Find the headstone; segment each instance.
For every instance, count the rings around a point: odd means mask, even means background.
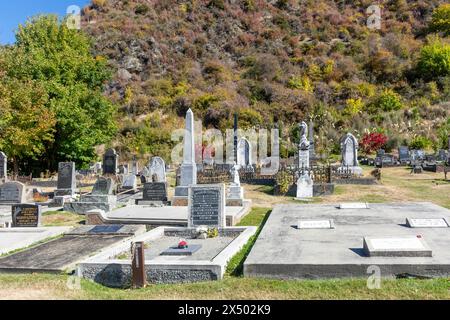
[[[407,218],[406,221],[406,225],[411,228],[448,228],[449,226],[448,222],[446,219],[442,218]]]
[[[300,176],[297,181],[297,187],[296,198],[299,199],[305,199],[312,198],[313,196],[313,189],[314,185],[312,180],[308,173],[307,173],[300,175]]]
[[[94,195],[113,195],[114,193],[115,184],[111,178],[108,178],[100,177],[96,182],[94,186],[91,194]]]
[[[137,188],[137,179],[136,175],[132,174],[131,174],[124,176],[124,180],[122,184],[122,189],[128,190],[136,190]]]
[[[421,236],[399,236],[397,237],[382,237],[378,238],[370,237],[365,237],[363,241],[363,249],[366,255],[370,257],[432,257],[432,251]]]
[[[35,227],[39,227],[41,220],[41,208],[39,205],[25,204],[18,204],[12,206],[12,228]]]
[[[132,164],[132,168],[131,173],[136,176],[139,174],[139,164],[136,158],[136,156],[134,156],[133,159]]]
[[[0,186],[0,203],[24,203],[26,202],[25,185],[19,182],[7,182],[1,185]]]
[[[406,146],[401,146],[398,148],[399,158],[400,163],[404,164],[410,161],[410,157],[409,148]]]
[[[164,160],[160,157],[153,157],[150,162],[149,167],[149,174],[153,181],[153,178],[157,178],[155,179],[157,180],[152,182],[165,182],[167,181],[166,174],[166,165]]]
[[[234,115],[234,134],[233,138],[234,152],[234,160],[237,164],[238,162],[237,156],[238,152],[238,115],[236,112]]]
[[[55,192],[55,196],[68,196],[66,195],[72,196],[76,193],[76,179],[75,162],[60,162],[58,166],[58,176],[57,189]]]
[[[188,220],[188,227],[193,228],[203,226],[222,228],[226,226],[225,213],[225,186],[221,183],[216,185],[202,185],[190,186],[189,191]]]
[[[229,187],[227,191],[227,200],[226,202],[227,206],[241,206],[243,205],[244,197],[244,191],[242,186],[241,188],[239,173],[239,167],[235,162],[234,164],[231,168],[230,172],[232,179],[232,180]]]
[[[120,165],[118,167],[118,173],[123,175],[127,175],[128,173],[128,165],[124,164]]]
[[[342,164],[340,170],[350,170],[353,174],[358,175],[362,175],[362,170],[359,166],[358,159],[358,141],[351,133],[347,133],[341,140],[341,146]]]
[[[309,168],[310,166],[309,160],[310,152],[309,154],[310,143],[307,138],[307,132],[308,128],[307,123],[303,122],[299,125],[300,129],[300,136],[299,151],[299,161],[298,165],[299,169],[304,168]]]
[[[237,165],[241,168],[248,168],[252,166],[252,154],[251,145],[249,141],[245,138],[241,138],[238,143],[237,152]]]
[[[297,229],[333,229],[335,228],[333,220],[299,220],[297,227]]]
[[[370,209],[369,204],[367,203],[342,203],[339,205],[339,209]]]
[[[118,168],[118,155],[115,149],[108,149],[105,153],[103,159],[103,174],[117,174]]]
[[[197,185],[197,166],[195,160],[195,144],[194,119],[194,115],[191,109],[189,109],[186,116],[186,123],[184,141],[183,158],[183,162],[181,166],[181,175],[179,185],[175,190],[175,197],[181,197],[183,198],[188,197],[188,190],[190,185]]]
[[[6,181],[7,177],[7,157],[4,153],[0,151],[0,181]]]
[[[446,150],[442,149],[441,148],[438,152],[437,160],[440,161],[444,162],[447,161],[448,158]]]
[[[148,201],[167,202],[168,200],[167,186],[167,182],[154,182],[150,183],[146,183],[144,186],[143,191],[143,201]]]

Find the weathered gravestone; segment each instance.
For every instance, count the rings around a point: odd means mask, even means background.
[[[25,204],[18,204],[12,206],[12,228],[35,227],[39,227],[41,220],[41,208],[39,205]]]
[[[7,178],[7,157],[4,152],[0,152],[0,181],[4,180],[4,182]]]
[[[0,203],[6,204],[11,203],[22,203],[26,202],[25,185],[19,182],[7,182],[1,185],[0,186]]]
[[[136,175],[132,174],[128,175],[126,175],[122,184],[122,191],[126,190],[130,190],[132,191],[137,190],[137,179]]]
[[[115,149],[108,149],[105,153],[103,159],[103,174],[117,174],[118,168],[118,155]]]
[[[248,168],[252,166],[252,154],[251,145],[249,141],[245,138],[241,138],[238,143],[237,152],[237,165],[242,168]]]
[[[299,160],[298,165],[299,169],[305,168],[309,168],[310,166],[310,158],[309,160],[310,152],[309,154],[310,143],[308,139],[307,138],[307,132],[308,128],[307,123],[303,122],[299,125],[300,129],[300,142],[298,148]]]
[[[202,226],[222,228],[226,226],[225,211],[225,186],[221,183],[216,185],[202,185],[190,186],[189,191],[188,222],[188,227],[191,228]]]
[[[339,171],[345,171],[347,170],[356,175],[362,175],[362,170],[359,166],[358,159],[358,141],[351,133],[347,133],[341,140],[341,149],[342,163]]]
[[[447,157],[448,158],[446,150],[442,149],[441,148],[438,152],[437,160],[443,162],[447,161]]]
[[[75,162],[61,162],[58,166],[58,176],[57,189],[55,192],[55,196],[73,196],[76,191],[76,181]]]
[[[145,183],[143,190],[143,198],[136,200],[136,203],[140,205],[151,205],[159,203],[162,204],[166,203],[168,200],[167,186],[167,182],[153,182],[149,183]]]
[[[153,182],[165,182],[167,181],[166,174],[166,165],[164,160],[160,157],[153,157],[150,162],[149,166],[150,176]]]
[[[114,192],[115,185],[113,179],[109,178],[100,177],[96,182],[94,186],[91,194],[94,195],[112,195]]]

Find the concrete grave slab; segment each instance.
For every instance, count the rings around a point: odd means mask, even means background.
[[[145,232],[145,226],[132,226],[130,225],[112,229],[111,226],[103,231],[99,230],[95,231],[98,226],[84,226],[70,231],[61,238],[44,243],[37,246],[8,256],[0,259],[0,272],[14,273],[31,272],[54,272],[69,271],[73,269],[77,263],[109,247],[134,236]]]
[[[180,283],[218,280],[222,279],[228,262],[248,241],[257,231],[257,227],[235,227],[219,229],[219,237],[204,240],[192,238],[193,229],[170,227],[159,227],[130,240],[116,245],[107,250],[84,261],[78,265],[77,275],[94,281],[110,287],[126,287],[130,285],[131,279],[131,259],[129,255],[131,242],[144,242],[149,245],[145,252],[145,265],[147,278],[150,283]],[[197,246],[202,245],[200,249],[190,255],[179,256],[161,255],[163,251],[177,243],[180,237],[187,239],[190,246]]]
[[[350,209],[339,209],[339,205],[317,205],[313,204],[301,205],[279,205],[275,207],[244,264],[244,275],[250,277],[260,277],[286,279],[308,279],[358,277],[367,277],[368,267],[374,265],[380,267],[382,277],[393,277],[403,274],[407,274],[428,277],[450,277],[450,234],[448,228],[425,228],[417,229],[409,228],[405,223],[406,217],[413,219],[435,219],[450,218],[450,210],[430,203],[418,202],[417,203],[371,204],[369,209],[360,210]],[[393,237],[399,238],[421,236],[432,251],[432,257],[402,257],[368,256],[363,249],[363,239]],[[336,229],[323,229],[299,230],[293,227],[301,220],[326,220],[333,219]]]
[[[41,241],[58,236],[64,233],[69,231],[72,227],[44,227],[40,228],[12,228],[0,229],[0,255],[6,254],[15,250],[27,247]]]

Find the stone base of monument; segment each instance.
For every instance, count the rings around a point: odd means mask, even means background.
[[[55,196],[52,200],[48,205],[51,208],[64,207],[65,204],[72,201],[73,199],[73,197],[69,195],[64,195],[66,196]]]
[[[64,233],[69,231],[72,227],[40,227],[38,228],[0,228],[0,255],[7,254],[16,250],[28,247],[43,240],[58,236]]]
[[[240,186],[230,185],[227,190],[226,201],[226,206],[236,206],[240,207],[244,205],[244,191],[243,187]]]
[[[105,250],[116,244],[146,232],[145,226],[119,225],[110,225],[108,226],[85,226],[77,228],[65,233],[63,237],[40,244],[36,246],[0,259],[0,272],[16,273],[31,272],[50,272],[59,273],[62,271],[72,272],[76,265],[89,257]]]
[[[336,170],[340,173],[350,173],[356,176],[361,176],[363,175],[363,171],[361,167],[357,166],[349,166],[347,167],[340,167]]]
[[[144,234],[122,243],[84,261],[78,265],[77,274],[81,277],[92,280],[108,287],[122,288],[130,285],[132,276],[130,250],[131,242],[137,242],[141,241],[147,244],[145,251],[145,267],[148,282],[153,284],[186,283],[218,280],[222,279],[228,262],[248,241],[257,231],[257,227],[236,227],[219,229],[219,236],[215,238],[203,239],[197,239],[193,229],[168,227],[159,227]],[[178,244],[180,238],[186,239],[190,248],[197,248],[191,251],[189,255],[165,255],[168,251]],[[127,259],[122,258],[127,255]]]
[[[94,209],[86,212],[86,224],[90,225],[109,224],[140,224],[152,226],[187,226],[188,208],[187,206],[174,207],[174,206],[155,207],[147,206],[135,205],[116,209],[107,213],[103,210],[98,210]],[[227,206],[225,209],[226,222],[227,226],[233,226],[239,223],[251,210],[251,201],[245,200],[242,207],[231,207]]]
[[[106,212],[112,211],[117,205],[117,197],[113,195],[83,195],[79,201],[66,203],[64,206],[64,211],[72,212],[80,214],[85,214],[89,211],[96,209],[102,210]]]
[[[413,277],[450,277],[450,255],[448,249],[450,245],[449,227],[444,227],[450,216],[450,210],[430,203],[370,204],[369,209],[355,209],[351,206],[342,206],[349,209],[341,209],[336,205],[307,204],[303,205],[277,205],[267,221],[244,264],[244,276],[284,279],[307,279],[367,277],[368,272],[373,275],[373,266],[378,266],[382,277],[396,277],[407,274]],[[298,228],[299,221],[306,223],[307,228]],[[408,227],[406,218],[414,227]],[[332,219],[334,228],[329,227]],[[284,235],[281,237],[273,237],[273,235]]]

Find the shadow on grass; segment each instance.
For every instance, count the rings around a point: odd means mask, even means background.
[[[273,210],[268,210],[264,218],[259,226],[257,231],[249,240],[245,245],[229,262],[227,266],[226,275],[236,277],[242,277],[244,269],[244,263],[255,243],[261,231],[270,215]]]

